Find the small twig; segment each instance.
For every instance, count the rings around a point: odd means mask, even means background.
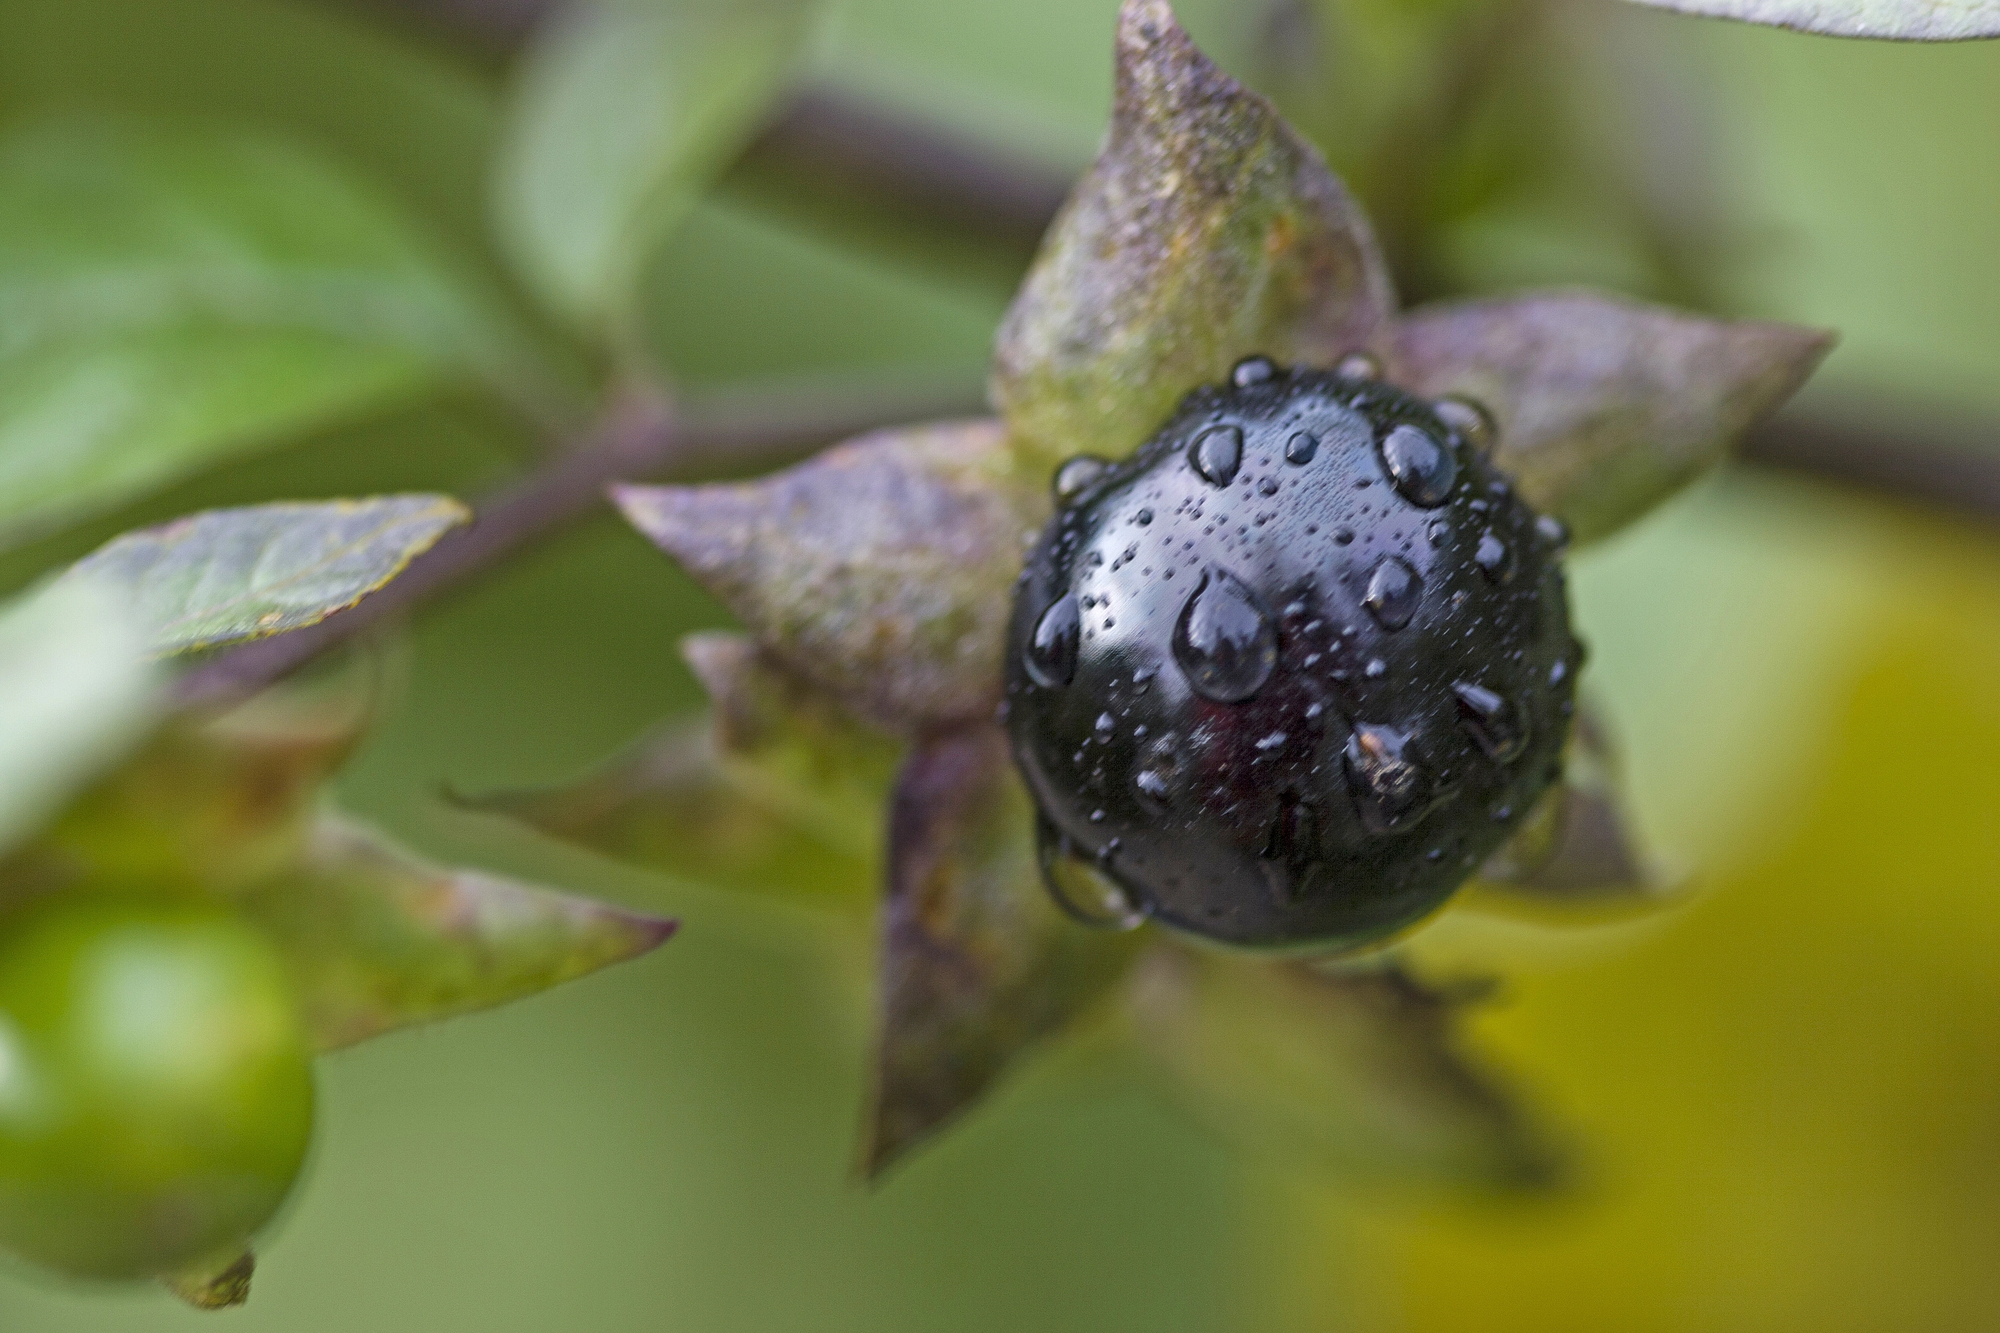
[[[1019,243],[1042,232],[1068,188],[1062,172],[869,104],[851,94],[809,89],[780,114],[748,152],[783,163],[816,156],[852,167],[850,181],[881,192],[899,208],[946,225],[967,225],[983,236]],[[1750,461],[1865,488],[1884,495],[2000,520],[2000,425],[1938,422],[1876,404],[1838,413],[1808,407],[1786,412],[1752,434],[1743,453]],[[372,0],[378,4],[445,17],[497,41],[518,40],[533,21],[557,9],[559,0]]]
[[[284,677],[332,648],[421,603],[462,585],[533,542],[594,513],[604,502],[605,487],[614,482],[670,476],[682,480],[752,472],[794,460],[829,442],[873,428],[984,411],[983,393],[973,382],[894,392],[738,391],[677,415],[652,396],[632,396],[620,404],[581,445],[478,507],[473,524],[449,534],[386,588],[316,626],[231,649],[190,670],[176,685],[178,703],[206,707],[241,699]]]
[[[1913,404],[1898,409],[1881,400],[1841,402],[1828,395],[1782,412],[1752,432],[1739,453],[1745,461],[1799,473],[1987,521],[2000,520],[2000,423],[1946,414]]]

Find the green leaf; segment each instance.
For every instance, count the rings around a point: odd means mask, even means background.
[[[472,519],[470,511],[448,496],[408,495],[311,503],[282,503],[203,512],[119,537],[77,563],[66,577],[108,581],[127,589],[148,624],[151,651],[164,656],[287,632],[318,623],[388,583],[447,531]]]
[[[1031,802],[1015,774],[1003,732],[991,723],[929,740],[914,752],[900,776],[892,808],[888,895],[883,917],[882,1008],[876,1055],[876,1093],[863,1167],[873,1177],[980,1099],[1031,1047],[1063,1031],[1102,999],[1125,974],[1137,951],[1135,935],[1086,929],[1059,912],[1038,880]]]
[[[686,881],[779,896],[807,905],[846,908],[871,899],[878,881],[883,827],[882,808],[900,748],[881,733],[860,725],[825,695],[804,683],[739,634],[703,633],[684,639],[683,650],[714,701],[709,721],[692,727],[673,726],[645,737],[601,769],[574,783],[544,791],[491,795],[463,801],[469,808],[507,816],[554,837]]]
[[[786,82],[811,25],[812,0],[586,0],[549,22],[524,61],[501,165],[497,200],[499,229],[525,276],[551,306],[593,332],[616,331],[629,318],[645,261],[757,129]]]
[[[78,789],[137,742],[155,720],[159,706],[156,671],[144,660],[144,640],[137,619],[117,589],[77,579],[0,606],[0,857],[30,834]]]
[[[503,317],[420,240],[390,205],[297,146],[234,128],[150,121],[55,119],[0,133],[0,463],[0,544],[118,504],[222,458],[454,376],[479,375],[516,397],[540,393],[540,374],[517,349]]]
[[[1051,507],[1045,482],[1027,480],[995,422],[971,421],[885,431],[858,438],[772,477],[741,484],[617,488],[613,496],[630,520],[732,609],[782,662],[869,719],[896,731],[989,719],[1000,698],[1002,648],[1013,586],[1034,531]]]
[[[1555,1180],[1558,1163],[1549,1144],[1509,1099],[1460,1049],[1458,1005],[1393,969],[1322,971],[1307,964],[1163,947],[1147,956],[1134,980],[1133,1007],[1140,1034],[1159,1059],[1191,1111],[1248,1153],[1290,1176],[1314,1176],[1351,1185],[1491,1191],[1545,1188]]]
[[[1640,3],[1694,15],[1734,19],[1757,24],[1833,36],[1938,42],[2000,37],[2000,4],[1993,0],[1636,0]]]
[[[1599,538],[1630,522],[1718,462],[1739,438],[1792,395],[1829,351],[1832,334],[1785,324],[1711,319],[1588,292],[1546,292],[1510,298],[1426,307],[1400,318],[1381,339],[1391,381],[1422,395],[1468,395],[1490,408],[1500,427],[1493,461],[1516,481],[1531,505],[1562,518],[1580,542]]]
[[[1544,909],[1655,907],[1669,900],[1670,888],[1641,852],[1625,802],[1622,762],[1601,721],[1587,709],[1579,713],[1565,750],[1563,780],[1544,795],[1512,838],[1482,866],[1473,885],[1472,905],[1497,902]]]
[[[1002,326],[995,351],[991,396],[1024,448],[1043,467],[1078,451],[1121,457],[1142,442],[1191,388],[1224,379],[1234,361],[1253,353],[1320,365],[1362,345],[1394,308],[1394,294],[1365,218],[1322,160],[1265,101],[1216,68],[1183,32],[1164,0],[1126,0],[1118,24],[1115,107],[1107,145],[1059,215]]]
[[[350,823],[327,817],[322,820],[300,866],[237,897],[239,908],[271,935],[285,957],[320,1050],[340,1048],[388,1031],[495,1006],[645,953],[669,937],[675,923],[481,874],[429,867]]]

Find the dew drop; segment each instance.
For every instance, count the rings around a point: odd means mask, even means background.
[[[1195,692],[1220,703],[1238,703],[1255,695],[1273,673],[1277,658],[1276,629],[1248,586],[1224,570],[1208,571],[1183,607],[1171,639],[1174,656]]]
[[[1060,506],[1068,504],[1102,477],[1110,466],[1108,461],[1100,457],[1085,454],[1069,458],[1058,467],[1053,477],[1053,492],[1056,503]]]
[[[1511,577],[1513,570],[1513,557],[1510,548],[1489,529],[1482,535],[1475,553],[1474,560],[1486,577],[1496,583],[1505,583]]]
[[[1319,439],[1309,431],[1300,431],[1291,435],[1286,444],[1285,456],[1288,462],[1297,465],[1309,463],[1316,455],[1319,445]]]
[[[1447,395],[1432,405],[1438,417],[1471,448],[1482,454],[1489,452],[1497,439],[1497,426],[1491,414],[1482,402],[1462,395]]]
[[[1436,508],[1448,499],[1457,479],[1457,465],[1448,450],[1430,434],[1416,427],[1407,424],[1397,426],[1384,437],[1380,446],[1383,463],[1397,491],[1413,504],[1423,508]]]
[[[1422,582],[1416,571],[1400,557],[1388,556],[1381,560],[1372,573],[1363,603],[1377,622],[1386,630],[1399,630],[1409,623],[1421,600]]]
[[[1213,485],[1226,487],[1234,479],[1241,462],[1243,435],[1241,429],[1234,425],[1217,425],[1203,432],[1195,441],[1191,450],[1191,461],[1196,471]]]
[[[1030,678],[1037,684],[1050,689],[1067,686],[1074,677],[1079,648],[1081,613],[1074,595],[1065,595],[1049,607],[1040,617],[1024,651],[1024,665]]]
[[[1526,747],[1528,739],[1527,727],[1517,708],[1504,696],[1475,683],[1460,681],[1452,686],[1458,705],[1461,724],[1483,751],[1496,762],[1507,763],[1518,757]]]
[[[1276,478],[1267,476],[1260,481],[1258,489],[1260,495],[1267,497],[1275,495],[1279,489],[1279,483]]]
[[[1436,785],[1431,773],[1417,761],[1409,736],[1392,727],[1359,722],[1351,734],[1342,754],[1351,790],[1364,825],[1377,834],[1387,834],[1419,818],[1437,801]]]
[[[1364,676],[1370,679],[1378,679],[1386,674],[1386,664],[1381,658],[1370,658],[1364,666]]]
[[[1037,820],[1037,858],[1044,884],[1059,907],[1082,924],[1100,928],[1130,931],[1145,921],[1145,913],[1123,887],[1078,854],[1067,838],[1063,837],[1045,817]]]
[[[1255,741],[1255,747],[1259,752],[1268,753],[1281,749],[1286,743],[1289,735],[1283,731],[1275,731]]]
[[[1140,526],[1149,526],[1155,516],[1151,508],[1142,508],[1136,514],[1134,518],[1135,523]]]
[[[1355,532],[1350,528],[1342,526],[1336,528],[1332,535],[1334,541],[1337,545],[1344,546],[1351,544],[1355,539]]]
[[[1110,737],[1116,730],[1116,721],[1109,712],[1102,712],[1097,718],[1094,725],[1094,729],[1097,735],[1101,739]]]
[[[1535,524],[1537,535],[1546,543],[1560,551],[1567,547],[1571,538],[1567,525],[1554,516],[1545,514],[1538,517]]]
[[[1172,784],[1167,774],[1157,768],[1142,769],[1134,778],[1134,785],[1142,795],[1164,804],[1171,796]]]
[[[1254,355],[1237,362],[1230,374],[1231,383],[1238,388],[1248,388],[1268,382],[1278,374],[1278,367],[1268,356]]]
[[[1382,376],[1382,366],[1377,358],[1367,352],[1355,352],[1342,357],[1334,367],[1334,373],[1340,377],[1353,380],[1376,380]]]

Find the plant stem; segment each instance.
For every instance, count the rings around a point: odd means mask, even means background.
[[[191,669],[176,685],[176,702],[188,707],[217,706],[246,697],[393,617],[471,580],[528,545],[593,514],[605,503],[605,490],[612,482],[656,478],[692,480],[752,472],[794,461],[824,444],[871,429],[921,420],[984,413],[983,387],[969,376],[960,382],[919,386],[734,392],[678,414],[652,394],[634,393],[622,398],[577,446],[477,507],[473,523],[449,534],[385,588],[315,626],[230,649]]]

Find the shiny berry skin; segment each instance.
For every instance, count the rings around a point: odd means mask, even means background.
[[[1365,375],[1283,370],[1252,357],[1222,386],[1199,389],[1129,460],[1099,469],[1064,468],[1069,483],[1019,582],[1009,636],[1005,715],[1015,755],[1040,811],[1045,869],[1059,901],[1090,920],[1125,925],[1147,916],[1182,931],[1240,945],[1348,949],[1388,936],[1436,909],[1511,832],[1558,772],[1582,650],[1570,634],[1558,523],[1537,517],[1473,446],[1475,417],[1461,404],[1433,406]]]
[[[281,960],[256,931],[219,908],[79,891],[0,918],[0,1248],[74,1277],[133,1279],[169,1273],[227,1257],[275,1214],[301,1170],[310,1139],[314,1096],[310,1049]]]

